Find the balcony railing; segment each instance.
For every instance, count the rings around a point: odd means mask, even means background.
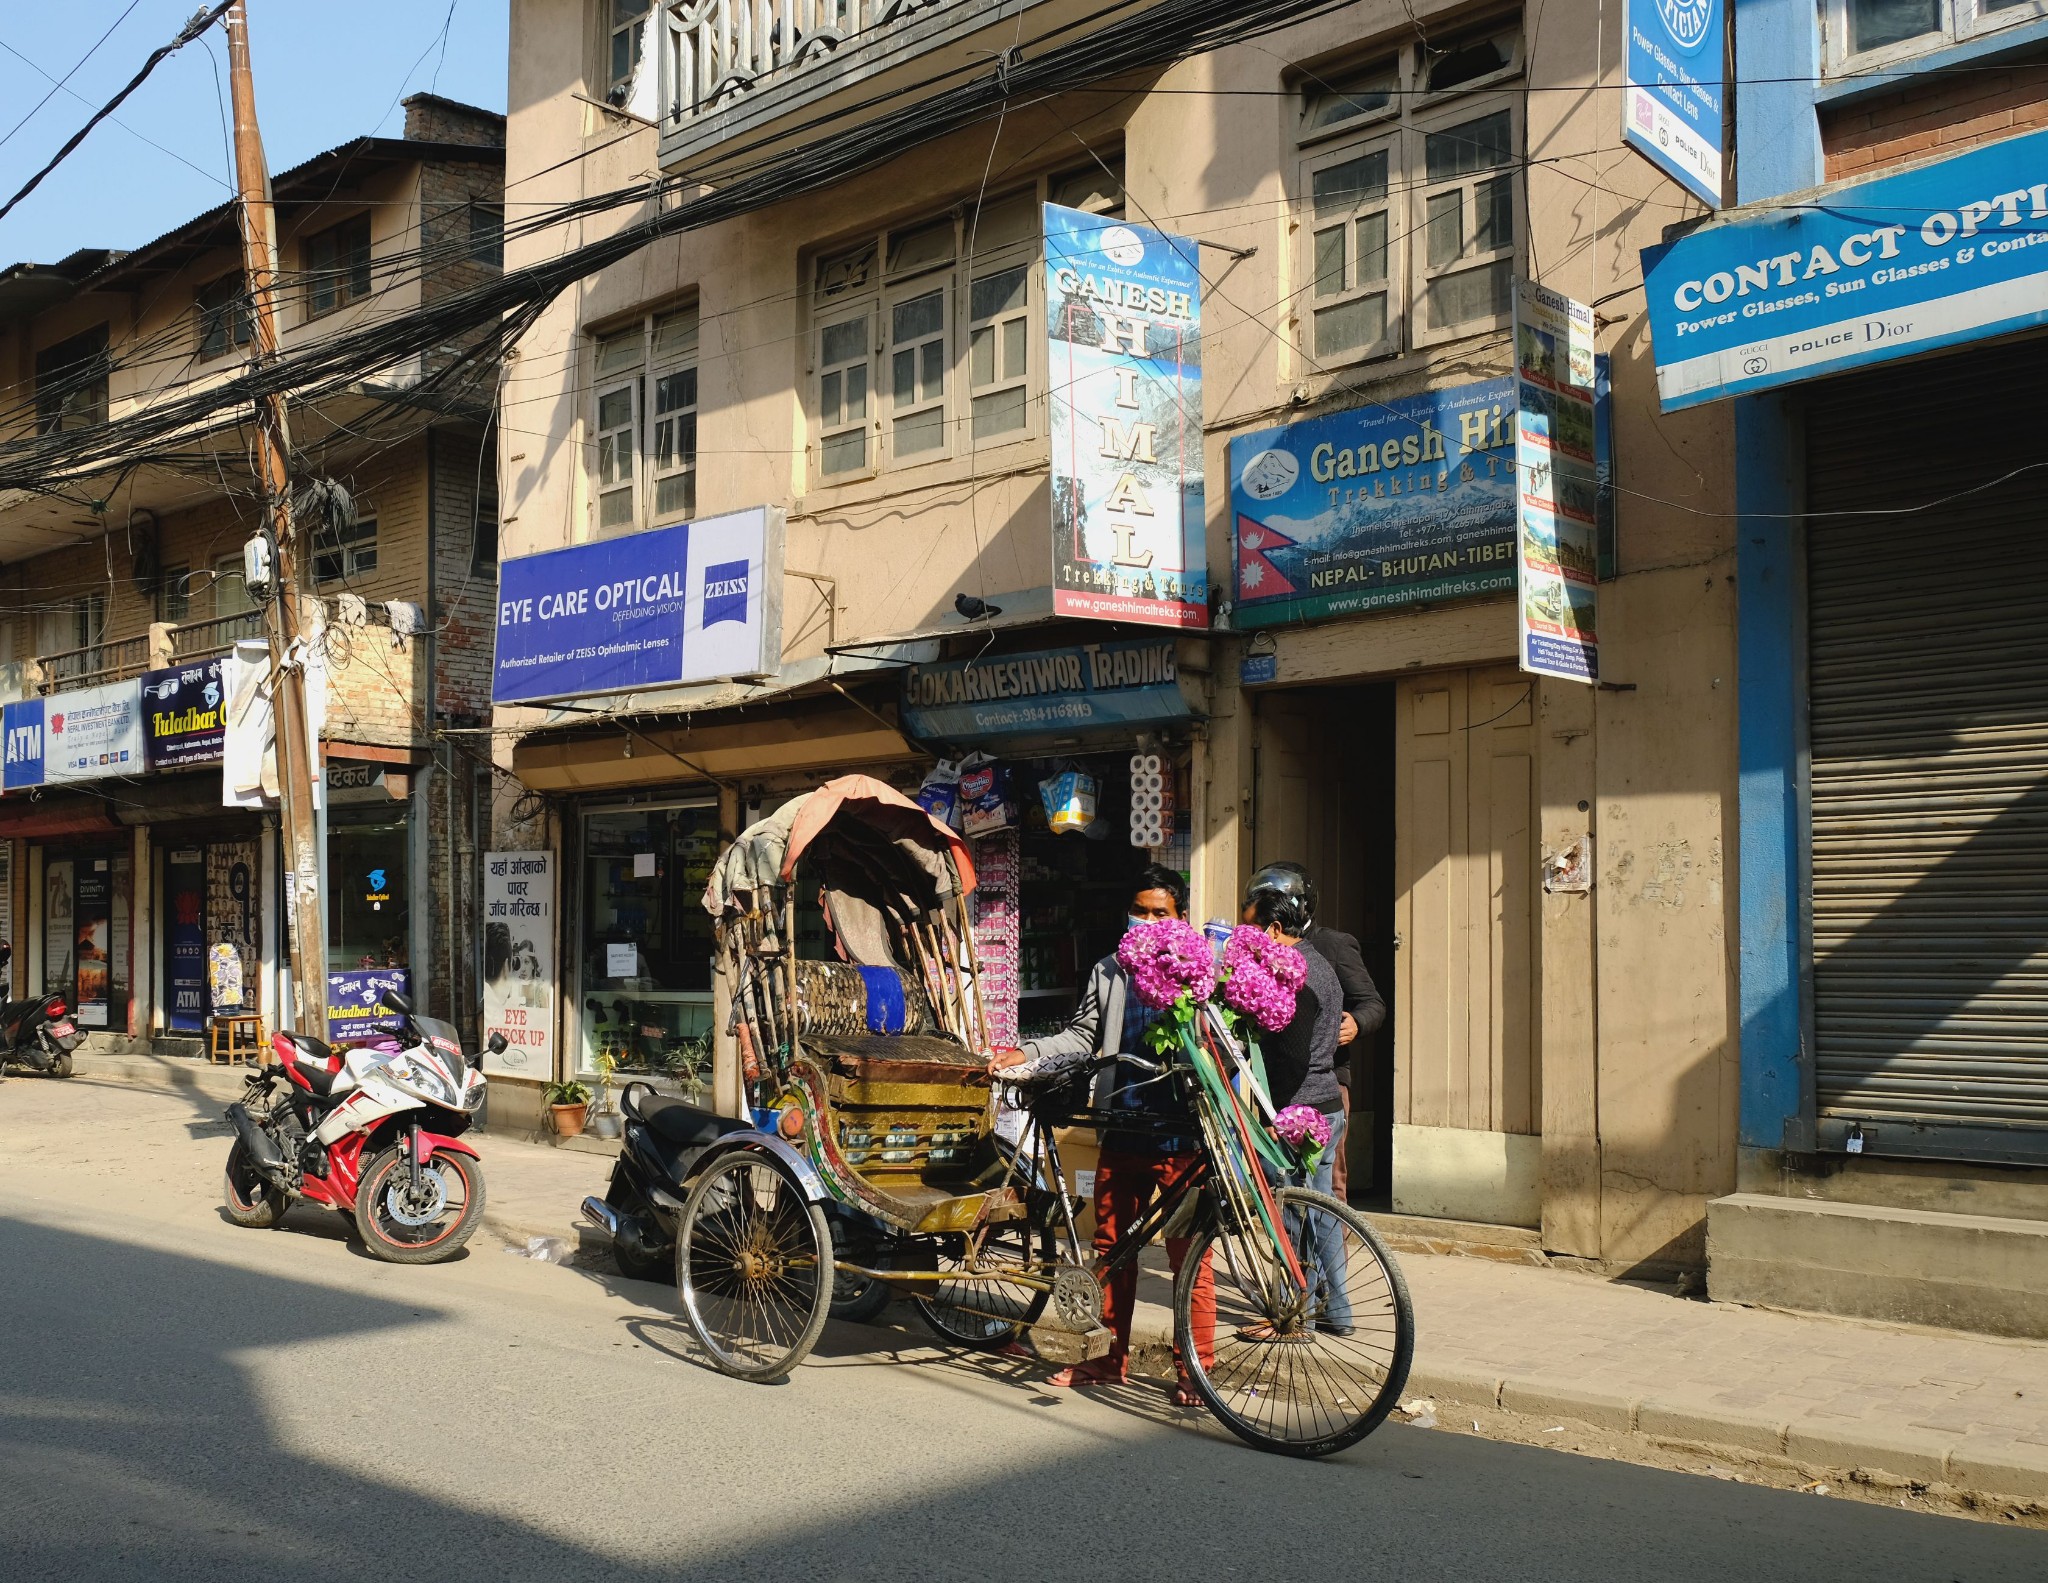
[[[663,14],[662,65],[666,111],[663,124],[671,126],[716,109],[763,84],[772,74],[820,60],[867,34],[942,10],[967,4],[970,0],[694,0],[668,4]]]
[[[138,676],[150,668],[151,650],[149,637],[142,637],[106,642],[39,657],[40,677],[36,684],[38,693],[47,694],[95,686]]]
[[[264,637],[266,633],[262,612],[257,609],[199,622],[180,624],[170,628],[171,656],[174,663],[208,658],[228,652],[238,640]]]

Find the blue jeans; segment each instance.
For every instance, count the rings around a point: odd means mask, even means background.
[[[1320,1299],[1317,1317],[1328,1324],[1349,1326],[1354,1318],[1344,1280],[1344,1238],[1341,1224],[1332,1216],[1316,1212],[1312,1225],[1303,1226],[1301,1214],[1290,1211],[1286,1216],[1289,1234],[1310,1278],[1311,1288]],[[1304,1186],[1326,1194],[1332,1193],[1335,1161],[1345,1139],[1348,1119],[1341,1110],[1325,1113],[1332,1133],[1312,1173],[1289,1173],[1286,1185]]]

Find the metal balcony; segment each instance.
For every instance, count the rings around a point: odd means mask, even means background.
[[[721,145],[729,145],[735,160],[770,152],[783,134],[791,142],[856,126],[865,114],[897,109],[960,83],[1014,47],[1029,48],[1056,31],[1067,41],[1077,20],[1099,28],[1157,0],[1105,5],[1102,0],[669,0],[653,20],[662,165],[708,175],[717,173]]]

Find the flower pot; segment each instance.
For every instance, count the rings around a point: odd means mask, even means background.
[[[584,1131],[588,1106],[584,1104],[550,1105],[553,1130],[559,1137],[573,1137],[581,1135]]]

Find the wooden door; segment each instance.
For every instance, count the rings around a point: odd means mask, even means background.
[[[1396,692],[1396,923],[1400,939],[1396,971],[1401,1015],[1396,1039],[1395,1118],[1400,1126],[1528,1136],[1540,1131],[1540,1094],[1534,1015],[1534,719],[1531,679],[1510,668],[1483,668],[1402,679]]]

